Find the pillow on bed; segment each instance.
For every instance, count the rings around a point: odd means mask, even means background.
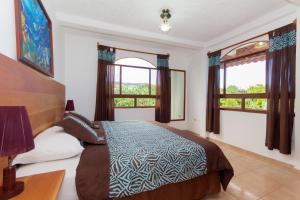
[[[104,137],[104,133],[102,129],[94,129],[89,126],[88,125],[77,118],[71,115],[66,116],[62,121],[57,123],[57,125],[63,127],[65,132],[66,132],[82,141],[86,143],[95,144],[106,144],[105,138]]]
[[[44,134],[43,135],[47,134],[60,133],[64,132],[64,129],[62,127],[58,126],[53,126],[41,132],[40,134]]]
[[[15,159],[13,160],[13,164],[26,164],[44,162],[49,161],[60,160],[70,158],[79,155],[83,151],[83,147],[80,144],[78,140],[74,137],[66,133],[61,132],[56,134],[43,134],[45,133],[40,134],[34,139],[35,147],[34,149],[28,152],[21,154],[17,155]]]

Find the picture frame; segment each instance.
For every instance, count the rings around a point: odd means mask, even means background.
[[[22,62],[34,69],[50,77],[54,77],[53,54],[52,28],[52,24],[51,20],[46,11],[41,1],[42,0],[15,0],[15,10],[16,32],[17,59]]]

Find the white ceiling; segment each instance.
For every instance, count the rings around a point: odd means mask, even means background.
[[[286,0],[42,0],[53,8],[57,12],[67,15],[80,17],[94,21],[116,25],[117,28],[136,30],[158,35],[159,34],[163,37],[177,38],[182,40],[195,41],[204,43],[232,30],[237,27],[256,19],[272,11],[282,8],[288,4]],[[171,21],[172,29],[165,37],[158,27],[161,21],[159,16],[162,8],[170,8],[172,16]]]
[[[297,5],[300,5],[300,0],[287,0],[289,3]]]

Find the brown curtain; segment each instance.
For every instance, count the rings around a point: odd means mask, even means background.
[[[109,48],[111,47],[101,46],[99,44],[98,49],[98,65],[97,82],[96,101],[95,116],[94,120],[97,121],[114,121],[114,110],[113,101],[114,81],[114,66],[111,65],[114,63],[115,57],[115,49]]]
[[[214,134],[219,134],[220,132],[220,118],[219,97],[219,93],[220,71],[220,61],[221,51],[217,51],[218,52],[209,53],[208,55],[209,59],[209,63],[208,84],[207,100],[206,121],[206,131],[216,133]]]
[[[275,30],[269,33],[270,45],[267,55],[267,82],[268,104],[267,120],[266,141],[266,145],[270,150],[277,149],[284,154],[291,154],[291,141],[293,129],[294,117],[295,83],[296,39],[296,29],[295,24],[291,24]]]
[[[156,90],[157,96],[156,103],[155,116],[155,120],[162,123],[169,123],[171,119],[171,80],[170,75],[171,77],[169,66],[169,55],[158,55],[157,58],[157,69],[158,67],[157,74],[157,92]]]

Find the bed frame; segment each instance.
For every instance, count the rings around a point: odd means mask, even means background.
[[[28,112],[34,136],[35,136],[58,121],[62,119],[64,111],[65,99],[65,86],[57,82],[51,78],[44,75],[21,63],[9,58],[1,53],[0,56],[0,106],[25,106]],[[7,166],[7,158],[0,158],[0,185],[2,185],[2,168]]]

